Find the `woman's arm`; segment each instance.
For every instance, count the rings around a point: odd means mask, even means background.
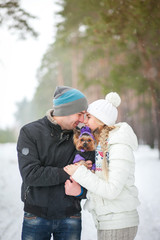
[[[131,149],[129,146],[120,144],[114,144],[110,149],[110,157],[109,170],[109,174],[108,181],[102,179],[95,174],[90,171],[83,166],[78,167],[74,174],[73,172],[72,178],[82,186],[86,188],[88,190],[96,194],[105,198],[111,199],[115,199],[120,193],[125,185],[128,178],[130,174],[131,168],[134,167],[134,157]]]

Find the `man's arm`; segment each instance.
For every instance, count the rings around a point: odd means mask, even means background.
[[[26,129],[22,128],[20,132],[20,133],[17,145],[18,157],[19,167],[22,178],[25,183],[30,186],[48,186],[57,185],[65,182],[69,177],[69,175],[61,168],[54,167],[50,166],[43,166],[42,163],[39,158],[35,140],[31,137],[29,133]]]

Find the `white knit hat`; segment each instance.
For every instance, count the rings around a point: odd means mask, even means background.
[[[117,119],[118,115],[117,107],[120,105],[121,101],[121,99],[119,95],[115,92],[110,92],[110,93],[106,95],[105,99],[103,99],[97,100],[90,104],[87,110],[87,112],[94,116],[105,124],[109,126],[110,126],[114,125]]]

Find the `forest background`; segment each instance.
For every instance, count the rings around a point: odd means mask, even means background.
[[[33,98],[29,101],[25,98],[17,104],[17,110],[15,114],[16,124],[14,128],[0,129],[0,143],[16,141],[19,130],[22,125],[39,118],[43,117],[48,109],[52,107],[53,92],[57,85],[66,85],[74,87],[84,92],[90,102],[99,98],[103,98],[109,91],[117,91],[120,95],[122,99],[122,103],[119,108],[119,114],[118,121],[127,121],[133,128],[138,137],[139,143],[148,145],[152,148],[156,147],[160,150],[160,128],[159,124],[160,118],[160,15],[160,2],[157,0],[124,0],[119,1],[113,0],[91,0],[85,1],[65,0],[61,0],[57,2],[61,10],[57,12],[59,19],[55,40],[48,47],[37,72],[37,87]],[[7,23],[9,29],[14,29],[23,39],[28,33],[37,38],[37,33],[29,24],[29,19],[34,19],[34,16],[22,9],[18,0],[12,1],[0,1],[0,26]]]

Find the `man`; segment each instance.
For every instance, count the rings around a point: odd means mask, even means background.
[[[23,182],[22,187],[21,197],[24,204],[24,216],[22,232],[22,239],[25,240],[43,240],[41,239],[50,240],[53,233],[54,240],[80,240],[81,230],[81,211],[80,202],[83,197],[84,199],[85,192],[75,181],[71,182],[72,196],[65,195],[64,184],[69,178],[68,174],[64,172],[63,167],[73,162],[76,150],[73,141],[73,130],[79,123],[83,123],[84,119],[84,114],[88,106],[86,97],[79,90],[64,86],[60,86],[55,89],[53,103],[54,105],[52,110],[43,118],[22,127],[19,137],[17,146],[19,167]]]

